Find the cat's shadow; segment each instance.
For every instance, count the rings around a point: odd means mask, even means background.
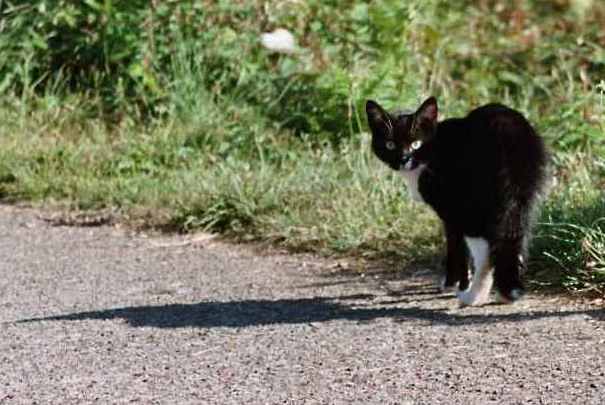
[[[455,326],[496,323],[501,321],[518,322],[550,317],[559,318],[577,315],[584,315],[600,321],[605,321],[605,311],[601,309],[561,311],[556,309],[545,311],[521,311],[502,314],[484,312],[448,311],[443,308],[434,309],[417,306],[400,306],[398,301],[378,301],[376,296],[369,294],[357,294],[348,296],[326,297],[267,299],[250,299],[226,301],[204,301],[199,303],[139,306],[105,309],[53,316],[18,320],[13,323],[27,323],[47,321],[73,321],[122,319],[133,327],[177,328],[187,327],[202,328],[244,328],[280,324],[307,324],[314,325],[325,322],[341,320],[356,322],[367,322],[380,318],[389,318],[401,322],[421,320],[431,324],[440,324]]]
[[[522,307],[505,311],[491,310],[487,307],[482,310],[468,309],[459,310],[452,294],[442,294],[436,286],[436,273],[426,269],[436,266],[437,260],[424,260],[424,265],[399,271],[386,270],[383,264],[364,275],[345,269],[334,271],[324,271],[310,276],[310,283],[300,282],[294,289],[293,298],[266,299],[205,300],[193,303],[120,307],[79,312],[67,314],[17,320],[9,323],[27,323],[49,321],[123,320],[133,327],[180,328],[186,327],[203,328],[244,328],[284,324],[307,324],[314,325],[331,321],[345,321],[362,323],[381,318],[390,318],[396,322],[423,321],[421,325],[441,324],[451,326],[476,325],[503,322],[519,322],[544,318],[562,318],[576,315],[584,315],[598,321],[605,321],[605,309],[569,310],[562,311],[555,307],[547,310],[534,310]]]

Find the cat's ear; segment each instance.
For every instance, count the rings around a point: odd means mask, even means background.
[[[389,137],[393,137],[393,124],[391,119],[388,113],[376,102],[372,100],[368,100],[366,103],[366,111],[369,125],[373,135],[378,136]]]
[[[437,121],[438,113],[438,108],[437,101],[435,97],[431,96],[423,102],[417,112],[417,118],[422,122],[431,123],[429,124],[435,125]]]
[[[424,101],[415,114],[415,128],[414,133],[425,141],[431,139],[434,135],[437,127],[438,109],[436,97],[430,97]]]

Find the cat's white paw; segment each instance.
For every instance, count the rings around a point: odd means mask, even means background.
[[[485,304],[487,301],[488,296],[485,294],[479,294],[471,289],[467,290],[458,292],[457,297],[460,302],[463,306],[479,306]]]

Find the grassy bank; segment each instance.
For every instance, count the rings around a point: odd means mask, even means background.
[[[0,51],[8,57],[0,61],[0,195],[3,199],[52,203],[85,210],[115,208],[127,221],[180,230],[210,229],[247,240],[268,240],[292,249],[396,257],[405,263],[416,260],[435,262],[442,245],[438,220],[425,208],[409,201],[401,181],[371,156],[363,113],[364,99],[372,97],[389,106],[416,104],[424,95],[437,94],[445,117],[458,115],[479,104],[497,99],[521,110],[536,124],[553,151],[553,175],[556,181],[544,203],[532,247],[531,282],[581,290],[605,291],[605,109],[603,103],[605,68],[604,6],[597,2],[519,2],[514,7],[498,1],[464,2],[454,6],[438,1],[408,2],[341,2],[156,2],[124,5],[91,1],[77,7],[60,0],[11,3],[3,11],[5,19],[0,29]],[[259,33],[287,26],[297,38],[300,51],[290,56],[267,52],[259,45]]]

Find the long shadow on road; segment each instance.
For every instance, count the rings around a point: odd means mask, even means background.
[[[361,322],[388,317],[398,321],[423,320],[430,324],[443,324],[451,326],[482,324],[501,322],[518,322],[544,318],[562,318],[575,315],[585,315],[601,321],[605,320],[605,310],[601,309],[561,311],[554,309],[550,311],[534,311],[499,314],[470,314],[460,310],[456,313],[449,313],[442,309],[431,309],[416,307],[401,307],[393,306],[398,302],[388,303],[382,302],[376,306],[370,301],[375,297],[371,295],[349,295],[351,296],[263,300],[209,301],[190,304],[174,304],[168,305],[127,307],[75,313],[56,316],[18,320],[13,323],[27,323],[43,321],[66,321],[123,319],[134,327],[178,328],[185,327],[212,328],[241,328],[277,324],[298,324],[324,322],[342,320]]]

